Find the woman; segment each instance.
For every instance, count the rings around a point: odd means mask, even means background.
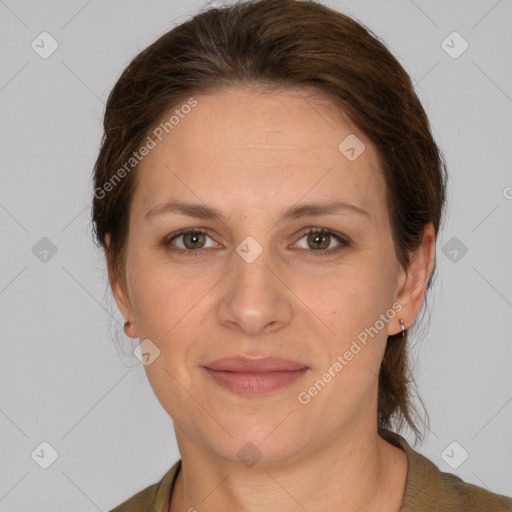
[[[453,511],[512,510],[512,499],[464,482],[454,475],[443,473],[389,427],[407,423],[417,435],[407,368],[407,331],[420,313],[435,269],[435,248],[445,202],[446,168],[408,74],[379,40],[365,26],[318,3],[287,0],[264,0],[206,11],[168,32],[134,59],[112,89],[105,115],[105,134],[96,164],[93,218],[97,240],[105,251],[113,295],[125,319],[125,334],[141,340],[139,354],[155,394],[173,420],[181,459],[156,483],[124,502],[115,511],[354,511]]]

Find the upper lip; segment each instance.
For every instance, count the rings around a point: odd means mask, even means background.
[[[256,359],[239,356],[235,357],[222,358],[202,366],[217,371],[246,372],[296,371],[308,368],[308,366],[300,362],[272,357],[258,358]]]

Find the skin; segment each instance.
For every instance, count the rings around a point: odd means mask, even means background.
[[[392,242],[384,185],[375,148],[344,114],[319,93],[306,88],[272,91],[240,86],[195,96],[199,104],[142,160],[130,212],[125,276],[118,277],[109,258],[109,276],[116,302],[124,317],[134,324],[126,330],[131,337],[151,340],[161,353],[145,370],[157,398],[172,418],[182,462],[168,511],[295,511],[338,510],[342,502],[344,511],[398,511],[404,495],[407,472],[407,454],[377,436],[377,377],[388,336],[401,332],[399,318],[409,327],[420,312],[435,258],[435,234],[432,225],[426,226],[424,240],[411,266],[405,271],[398,263]],[[308,364],[309,370],[295,383],[263,396],[240,395],[221,388],[200,366],[219,358],[233,355],[282,357]],[[320,378],[361,332],[398,302],[403,309],[305,406],[296,397]],[[347,212],[278,222],[282,211],[298,203],[323,202],[341,199],[366,210],[371,218]],[[225,221],[193,218],[170,212],[145,219],[146,212],[173,199],[206,204],[224,211]],[[331,236],[317,246],[304,233],[309,227],[323,228],[349,237],[352,244],[345,248]],[[365,152],[351,162],[337,148],[349,134],[355,134],[366,146]],[[249,264],[235,250],[247,236],[252,236],[264,251]],[[250,468],[241,462],[236,453],[250,441],[261,453],[261,459]],[[179,229],[204,228],[208,236],[180,236],[166,247],[165,242]],[[177,254],[171,248],[199,252],[197,257]],[[332,252],[321,257],[314,252],[326,248]]]

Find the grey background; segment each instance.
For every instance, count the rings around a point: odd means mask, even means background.
[[[90,234],[91,170],[99,148],[104,102],[123,68],[135,54],[206,4],[201,1],[30,1],[0,0],[0,33],[1,57],[0,94],[1,119],[0,188],[1,251],[0,304],[2,327],[0,367],[0,511],[59,511],[108,510],[144,487],[157,481],[179,457],[170,418],[162,409],[148,384],[142,365],[129,353],[137,345],[123,334],[120,316],[109,294],[102,254],[94,248]],[[512,496],[512,345],[511,196],[511,184],[512,42],[510,1],[339,1],[324,2],[363,22],[385,41],[413,78],[449,167],[448,215],[437,245],[438,277],[430,300],[431,324],[411,350],[419,390],[432,422],[425,443],[417,448],[441,468],[474,484]],[[60,46],[48,59],[42,59],[30,46],[42,31],[48,31]],[[45,440],[60,454],[48,469],[42,469],[30,455]],[[455,30],[469,43],[469,48],[455,60],[440,45]],[[449,466],[441,454],[454,440],[470,454],[456,470]],[[44,262],[37,257],[42,238],[48,236],[58,251]],[[117,351],[113,338],[123,338],[124,351]]]

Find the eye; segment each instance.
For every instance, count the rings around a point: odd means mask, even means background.
[[[205,230],[197,228],[178,231],[164,241],[164,246],[177,253],[189,256],[197,256],[204,255],[203,249],[211,248],[216,246],[215,242],[209,246],[205,245],[205,239],[210,238]],[[343,236],[323,228],[311,228],[303,233],[299,241],[306,237],[306,243],[310,246],[304,248],[307,250],[313,247],[309,252],[317,256],[327,255],[336,253],[345,247],[351,246],[349,240]],[[339,245],[333,248],[329,248],[333,239]],[[180,243],[175,242],[177,239]]]
[[[343,236],[323,228],[312,228],[304,233],[299,240],[306,238],[306,244],[310,247],[305,247],[306,250],[312,247],[316,248],[310,251],[314,256],[321,256],[335,253],[350,245],[349,241]],[[339,245],[333,248],[328,249],[334,239]]]
[[[175,234],[165,242],[165,246],[171,246],[174,240],[181,240],[181,247],[178,243],[178,249],[172,249],[179,253],[196,256],[201,254],[201,249],[208,248],[204,242],[204,238],[210,238],[204,230],[198,229],[190,229],[186,230],[183,230]]]

